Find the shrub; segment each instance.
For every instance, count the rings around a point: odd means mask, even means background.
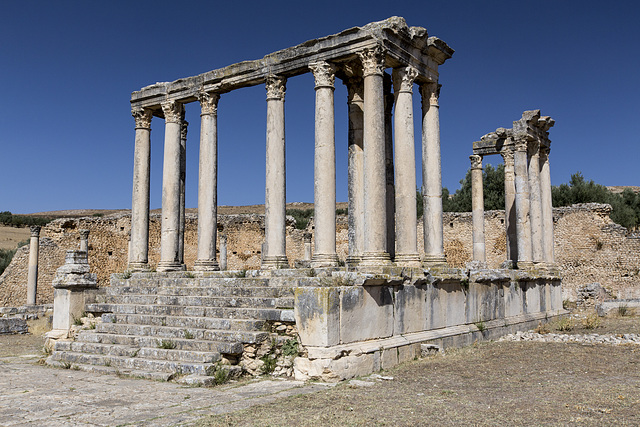
[[[16,250],[4,249],[0,249],[0,274],[2,274],[6,268],[7,268],[16,252]]]
[[[600,326],[600,319],[597,313],[593,313],[589,315],[583,320],[583,325],[585,329],[594,329]]]
[[[286,209],[286,214],[291,216],[295,219],[296,223],[295,228],[302,230],[306,229],[310,219],[314,213],[314,209]]]
[[[296,339],[288,339],[283,345],[281,351],[282,349],[282,354],[285,356],[297,356],[299,352],[298,345],[298,343]]]
[[[158,348],[163,349],[175,349],[176,347],[176,343],[170,340],[163,339],[157,343]]]
[[[575,323],[573,319],[569,317],[564,317],[560,319],[559,319],[556,326],[556,330],[561,331],[571,331],[575,327]]]

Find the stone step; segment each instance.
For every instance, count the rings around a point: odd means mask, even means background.
[[[201,340],[252,343],[260,342],[267,338],[268,333],[263,331],[247,331],[225,330],[218,330],[176,327],[134,324],[104,323],[97,324],[95,332],[122,335],[149,336],[161,338],[179,338]]]
[[[106,303],[119,304],[152,305],[189,306],[224,307],[276,308],[293,307],[294,301],[293,296],[280,298],[228,297],[181,296],[165,295],[137,295],[106,295]]]
[[[50,358],[46,360],[46,365],[62,368],[71,368],[81,370],[86,372],[102,374],[109,374],[116,375],[120,377],[140,378],[158,381],[170,381],[175,375],[175,373],[144,371],[138,370],[117,368],[99,365],[90,365],[75,363],[72,366],[59,361],[55,361]]]
[[[121,286],[115,287],[111,286],[106,289],[106,295],[111,296],[136,295],[186,296],[219,297],[254,297],[267,298],[290,297],[294,296],[294,288],[290,287],[279,287],[257,286],[250,287],[232,286],[186,286],[182,287],[172,286],[155,286],[151,287],[131,286]]]
[[[208,370],[215,369],[214,363],[199,363],[152,359],[133,357],[128,357],[109,355],[80,353],[71,351],[57,351],[52,354],[49,359],[53,362],[59,362],[69,364],[73,367],[74,364],[91,365],[98,365],[110,367],[146,371],[186,374],[206,375]]]
[[[183,316],[150,315],[134,314],[122,314],[109,313],[101,315],[103,323],[115,323],[132,324],[189,328],[207,329],[257,331],[263,327],[265,322],[261,320],[249,319],[235,319]]]
[[[178,338],[161,338],[157,337],[116,334],[99,333],[83,331],[77,336],[77,342],[111,344],[116,344],[125,346],[129,346],[155,348],[160,348],[164,342],[174,345],[176,350],[196,351],[205,352],[217,352],[223,354],[240,354],[243,350],[243,344],[239,342],[204,340]]]
[[[207,352],[180,350],[172,349],[174,350],[155,348],[129,346],[125,345],[84,342],[75,341],[57,342],[54,351],[67,351],[81,353],[143,358],[173,361],[204,363],[215,363],[221,360],[221,354],[217,352]]]
[[[204,317],[235,319],[249,319],[279,321],[294,321],[294,314],[292,308],[257,308],[235,307],[214,307],[192,306],[158,305],[111,304],[103,303],[87,304],[86,311],[93,313],[141,314],[152,315],[179,316]]]

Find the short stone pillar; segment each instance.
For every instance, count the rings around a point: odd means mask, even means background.
[[[227,237],[226,235],[222,235],[221,237],[220,235],[220,250],[219,248],[220,253],[219,260],[220,260],[219,265],[219,269],[222,270],[227,270]]]
[[[472,197],[472,225],[473,247],[473,261],[482,264],[486,263],[485,235],[484,224],[484,212],[483,181],[482,156],[476,155],[470,155],[471,165]]]
[[[36,303],[38,268],[39,244],[39,236],[41,228],[40,226],[31,226],[30,229],[31,232],[28,270],[27,287],[27,305],[35,305]]]
[[[80,237],[80,241],[79,250],[85,252],[87,255],[87,259],[88,257],[88,237],[90,233],[90,230],[86,229],[82,229],[80,230],[79,231]]]
[[[310,233],[304,233],[303,237],[304,247],[304,261],[310,261],[312,257],[312,234]]]
[[[74,322],[74,319],[81,318],[85,305],[86,291],[92,290],[97,288],[97,277],[95,273],[90,273],[90,268],[87,259],[87,255],[85,251],[73,250],[67,250],[65,258],[65,264],[58,269],[52,284],[54,288],[54,301],[53,330],[46,335],[52,338],[62,338],[66,336]]]

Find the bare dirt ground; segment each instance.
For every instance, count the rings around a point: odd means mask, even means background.
[[[267,425],[549,425],[640,425],[640,345],[594,345],[524,342],[488,342],[407,363],[385,372],[384,376],[392,376],[393,380],[373,381],[374,385],[363,387],[344,382],[329,390],[294,397],[230,414],[207,417],[198,422],[197,426]],[[584,330],[577,329],[569,333],[639,333],[640,317],[602,319],[601,328]]]

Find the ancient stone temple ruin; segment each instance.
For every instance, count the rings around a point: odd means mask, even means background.
[[[529,327],[563,312],[559,277],[546,250],[553,238],[548,197],[548,164],[537,157],[548,148],[547,130],[554,122],[529,111],[510,131],[502,130],[474,145],[474,156],[498,153],[515,156],[515,177],[504,184],[515,198],[515,212],[507,224],[511,249],[504,269],[488,270],[483,263],[482,192],[478,193],[477,168],[474,178],[474,260],[467,268],[449,268],[444,257],[438,100],[439,94],[439,66],[452,56],[453,50],[421,27],[408,27],[402,18],[395,17],[308,42],[249,61],[168,83],[157,83],[133,93],[131,101],[135,125],[135,152],[129,272],[114,276],[100,302],[86,305],[86,311],[103,317],[96,329],[83,331],[74,342],[58,342],[48,363],[74,365],[81,369],[109,371],[166,379],[184,375],[196,382],[223,369],[262,372],[272,371],[302,379],[336,380],[369,373],[411,359],[434,347],[457,346]],[[217,256],[217,101],[235,89],[263,84],[267,93],[265,233],[262,269],[250,271],[220,271]],[[284,100],[287,79],[309,72],[315,77],[314,246],[305,256],[311,268],[291,269],[285,252],[285,170]],[[198,203],[198,255],[193,272],[184,272],[184,190],[186,127],[184,107],[197,102],[201,110]],[[344,268],[336,253],[334,90],[337,76],[348,88],[348,180],[349,251]],[[165,128],[160,259],[155,272],[149,258],[150,133],[153,116],[164,120]],[[422,101],[422,174],[424,202],[424,249],[418,249],[415,197],[416,177],[412,104],[416,84]]]

